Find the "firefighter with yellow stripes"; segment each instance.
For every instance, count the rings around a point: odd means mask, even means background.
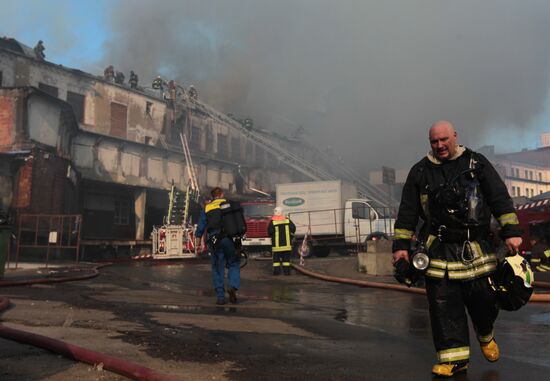
[[[531,250],[532,256],[531,263],[532,267],[535,271],[542,272],[546,272],[550,271],[550,245],[548,245],[548,239],[544,238],[534,237],[531,241],[532,248]]]
[[[290,275],[290,258],[292,250],[292,239],[296,229],[295,225],[289,218],[284,216],[281,207],[276,207],[274,210],[274,214],[268,226],[268,233],[271,238],[272,242],[273,275],[281,275],[281,270],[286,275]]]
[[[438,121],[431,126],[429,133],[431,152],[411,168],[403,189],[402,198],[395,226],[392,262],[409,261],[410,242],[420,218],[424,223],[420,236],[428,250],[429,264],[425,272],[425,278],[433,339],[438,359],[431,372],[437,376],[452,376],[456,373],[467,369],[470,355],[468,320],[466,310],[469,315],[483,354],[488,361],[497,361],[500,355],[493,331],[493,326],[499,311],[496,298],[489,282],[489,276],[495,272],[497,265],[497,257],[489,251],[488,239],[491,214],[500,222],[500,234],[510,253],[516,253],[521,243],[521,232],[511,199],[498,173],[484,156],[465,147],[457,144],[457,133],[449,121]]]

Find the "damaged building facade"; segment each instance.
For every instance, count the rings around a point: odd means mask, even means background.
[[[230,197],[244,197],[250,188],[272,193],[277,183],[307,180],[304,174],[282,164],[272,153],[267,151],[226,116],[200,101],[181,96],[167,99],[165,94],[145,88],[131,89],[129,85],[113,83],[104,78],[37,59],[31,49],[15,40],[4,38],[0,40],[0,207],[16,219],[19,214],[79,214],[83,215],[82,240],[146,240],[153,226],[162,224],[168,202],[168,191],[172,185],[184,190],[190,182],[179,134],[186,134],[200,186],[203,191],[220,185]]]

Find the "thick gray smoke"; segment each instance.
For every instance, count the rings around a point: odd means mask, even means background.
[[[475,148],[483,144],[500,144],[506,142],[506,135],[493,133],[501,127],[526,136],[534,118],[543,113],[549,86],[550,28],[550,2],[545,0],[464,0],[460,1],[416,0],[369,1],[365,0],[294,0],[260,1],[256,0],[152,1],[119,1],[112,13],[113,36],[106,47],[106,56],[102,64],[113,63],[117,69],[135,70],[147,84],[158,74],[186,85],[193,84],[198,88],[200,96],[226,112],[253,117],[257,125],[285,134],[303,124],[310,139],[323,147],[329,145],[346,158],[360,163],[366,168],[377,168],[382,164],[403,167],[427,151],[427,128],[436,119],[448,119],[454,123],[463,142]]]

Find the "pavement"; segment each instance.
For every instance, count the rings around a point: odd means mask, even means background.
[[[372,352],[390,338],[406,348],[410,368],[428,376],[433,354],[426,316],[425,299],[401,293],[369,292],[357,287],[339,285],[302,276],[271,277],[269,259],[250,258],[248,267],[243,270],[243,287],[238,306],[228,305],[220,309],[212,305],[215,297],[210,285],[208,261],[136,261],[100,268],[98,278],[56,285],[40,284],[29,287],[1,287],[0,295],[9,297],[13,306],[0,314],[2,325],[66,341],[93,350],[128,359],[186,380],[203,380],[302,379],[306,376],[320,380],[358,380],[366,378],[359,371],[370,363],[392,363],[383,352]],[[0,381],[66,381],[122,381],[128,378],[103,370],[103,365],[78,363],[33,346],[0,338]],[[99,264],[66,262],[52,264],[24,263],[6,270],[0,286],[37,281],[61,282],[74,278],[96,277]],[[374,276],[358,272],[356,256],[306,259],[306,268],[319,273],[342,278],[390,283],[396,283],[392,276]],[[508,361],[499,363],[500,377],[485,376],[485,365],[476,363],[469,380],[512,380],[519,375],[512,372],[527,363],[520,356],[523,347],[517,336],[510,334],[502,338],[510,353]],[[507,318],[504,314],[500,327],[503,332],[514,332],[516,325],[531,335],[548,325],[547,306],[535,305]],[[402,373],[387,364],[368,379],[409,379],[407,372]],[[531,359],[530,375],[539,375],[548,369]],[[550,350],[542,337],[529,336],[532,345]],[[282,374],[280,378],[266,371],[272,369],[293,369],[294,373]],[[356,352],[371,350],[371,358],[357,357]],[[550,280],[547,274],[536,274],[538,280]],[[387,297],[392,301],[381,308]],[[234,319],[219,320],[224,315]],[[538,357],[547,359],[545,351]]]

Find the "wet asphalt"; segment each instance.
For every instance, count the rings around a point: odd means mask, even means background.
[[[215,306],[215,295],[211,287],[209,263],[203,259],[179,262],[118,264],[103,268],[99,277],[77,282],[0,289],[0,294],[9,297],[15,307],[2,315],[2,323],[42,327],[47,332],[54,323],[42,322],[39,311],[30,307],[47,301],[59,306],[59,315],[67,314],[67,310],[97,311],[87,319],[93,322],[73,321],[71,325],[101,330],[112,324],[118,342],[142,351],[148,360],[141,364],[154,368],[164,363],[172,364],[165,371],[182,379],[261,380],[432,380],[430,371],[435,359],[425,296],[321,281],[295,273],[290,276],[271,276],[270,261],[251,261],[242,271],[242,284],[237,305]],[[546,380],[550,371],[550,305],[530,304],[516,312],[501,312],[495,327],[496,338],[501,348],[501,360],[491,364],[483,358],[472,331],[470,370],[451,379],[493,381],[516,380]],[[59,381],[64,379],[97,380],[122,380],[126,379],[107,372],[95,373],[85,366],[75,367],[73,362],[33,347],[0,339],[0,380],[45,380]],[[340,276],[347,271],[354,273],[356,257],[333,258],[312,258],[305,264],[330,274],[333,268]],[[35,357],[44,359],[43,369],[34,373],[16,364]],[[197,364],[188,375],[184,366],[178,367],[178,362]],[[98,345],[109,348],[111,338],[106,335]],[[24,316],[16,314],[18,305],[28,308]],[[100,318],[98,311],[109,312],[109,318]],[[59,318],[61,327],[67,321]]]

